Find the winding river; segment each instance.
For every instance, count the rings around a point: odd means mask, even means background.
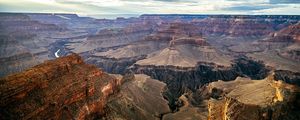
[[[59,58],[58,52],[59,54],[60,49],[58,49],[55,53],[55,57],[58,58]]]

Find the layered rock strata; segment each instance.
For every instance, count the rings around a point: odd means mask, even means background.
[[[130,75],[130,77],[127,73],[124,77],[128,81],[123,84],[120,89],[119,93],[114,95],[109,101],[105,110],[106,113],[102,119],[113,120],[119,119],[126,120],[130,119],[137,120],[157,120],[161,119],[162,115],[171,112],[169,108],[168,103],[163,97],[162,92],[164,91],[166,84],[157,80],[153,79],[146,75],[140,74]]]
[[[299,119],[299,112],[296,107],[299,106],[299,101],[296,96],[299,96],[299,88],[295,86],[284,83],[281,81],[275,81],[273,75],[271,75],[266,78],[262,80],[251,80],[247,78],[238,78],[234,81],[226,82],[221,81],[213,82],[208,85],[212,97],[208,103],[208,119],[211,120],[249,120],[249,119],[254,120],[294,120]]]
[[[106,104],[109,95],[115,92],[122,81],[110,76],[92,65],[88,65],[84,63],[80,56],[74,54],[69,56],[60,58],[56,60],[49,61],[17,74],[10,75],[0,79],[0,107],[1,105],[0,116],[1,119],[89,119],[104,113],[103,109]]]
[[[200,87],[208,83],[218,80],[222,80],[226,81],[233,80],[238,76],[247,76],[253,78],[258,78],[260,79],[266,77],[269,70],[261,63],[249,60],[240,60],[236,62],[238,63],[230,67],[226,67],[210,63],[199,63],[194,67],[186,67],[164,66],[158,66],[150,65],[142,66],[136,64],[129,69],[130,70],[140,74],[145,74],[150,76],[155,79],[157,79],[167,84],[167,89],[164,93],[169,102],[170,108],[175,111],[177,108],[176,102],[180,96],[189,90],[195,91]]]

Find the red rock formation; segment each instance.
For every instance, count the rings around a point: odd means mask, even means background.
[[[170,41],[170,46],[178,45],[189,44],[203,46],[211,46],[201,37],[183,37],[185,38],[181,38],[174,40]]]
[[[120,81],[115,78],[110,76],[98,69],[94,66],[85,64],[79,55],[74,54],[69,56],[56,59],[56,60],[49,61],[17,74],[14,74],[0,79],[0,119],[80,119],[93,118],[97,114],[101,114],[105,105],[109,95],[116,91],[118,86],[120,85]]]
[[[238,18],[224,18],[220,17],[212,18],[214,17],[203,19],[205,20],[198,21],[194,21],[193,24],[198,26],[200,27],[200,31],[204,34],[210,35],[213,34],[222,35],[226,35],[238,37],[253,36],[260,36],[267,35],[275,30],[274,29],[272,25],[273,24],[264,23],[264,21],[260,22],[257,22],[261,20],[257,19],[252,19],[240,17],[240,19],[237,15]]]
[[[292,60],[299,62],[300,62],[300,42],[299,44],[297,43],[295,44],[290,46],[286,48],[277,55],[281,55],[279,56]]]
[[[62,30],[61,28],[53,24],[44,24],[34,20],[30,19],[30,17],[24,14],[1,14],[0,17],[0,24],[1,28],[0,31],[9,32],[13,32],[17,31],[26,32],[24,31],[31,33],[29,32],[35,31],[39,31]]]
[[[274,33],[273,36],[273,40],[277,41],[275,40],[277,40],[281,41],[279,40],[285,41],[290,40],[292,42],[300,42],[300,23],[296,23],[298,24],[291,25],[286,28],[283,29],[278,32]]]
[[[272,34],[267,38],[263,40],[258,41],[258,43],[257,45],[264,49],[267,48],[270,50],[279,49],[278,55],[285,58],[299,62],[300,60],[299,56],[300,50],[299,45],[300,47],[300,23],[298,23],[289,26],[279,31]]]
[[[183,37],[200,36],[200,33],[198,32],[198,28],[196,27],[192,24],[176,22],[172,23],[163,23],[159,26],[157,31],[151,35],[146,37],[145,39],[148,40],[157,40],[164,41],[162,40],[168,41],[176,39]]]
[[[288,44],[298,42],[300,41],[300,23],[296,23],[298,24],[291,25],[279,31],[275,32],[272,34],[270,34],[270,36],[264,40],[259,41],[259,42],[263,42],[271,44],[275,44],[278,43],[285,44],[283,43]]]

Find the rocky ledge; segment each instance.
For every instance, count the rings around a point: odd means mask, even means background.
[[[296,98],[299,97],[299,88],[295,86],[284,83],[281,81],[275,81],[273,75],[271,75],[266,78],[262,80],[251,80],[247,78],[243,78],[239,77],[234,81],[227,82],[221,81],[210,83],[208,87],[211,94],[211,98],[208,103],[208,119],[211,120],[274,120],[294,120],[299,119],[299,99]]]
[[[105,73],[94,66],[85,64],[79,55],[75,54],[49,61],[17,74],[10,75],[0,79],[0,119],[77,119],[92,119],[99,115],[103,114],[104,110],[103,110],[109,95],[116,91],[121,82],[121,81]]]
[[[124,84],[120,87],[120,91],[108,100],[105,110],[105,115],[100,119],[105,120],[158,120],[162,119],[163,115],[171,112],[168,105],[168,101],[164,99],[162,93],[166,88],[166,84],[157,80],[153,79],[146,75],[142,74],[127,74],[123,78]]]

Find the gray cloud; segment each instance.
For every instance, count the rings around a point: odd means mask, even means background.
[[[241,5],[239,6],[234,6],[225,8],[222,10],[235,11],[248,11],[257,10],[261,10],[273,8],[276,6],[257,6],[245,5]]]
[[[175,2],[188,3],[196,3],[200,0],[120,0],[123,1],[136,2],[150,1],[154,1],[165,2]]]
[[[183,0],[154,0],[156,1],[169,2],[179,2]]]
[[[54,2],[50,0],[41,1],[21,0],[16,1],[10,0],[0,0],[0,11],[13,11],[46,12],[65,12],[70,13],[93,14],[141,14],[145,13],[156,14],[164,13],[173,14],[296,14],[300,15],[300,0],[212,0],[147,0],[55,0]]]
[[[272,4],[299,4],[300,2],[300,0],[270,0],[268,1]]]
[[[168,2],[194,2],[196,1],[186,0],[153,0],[155,1]]]

